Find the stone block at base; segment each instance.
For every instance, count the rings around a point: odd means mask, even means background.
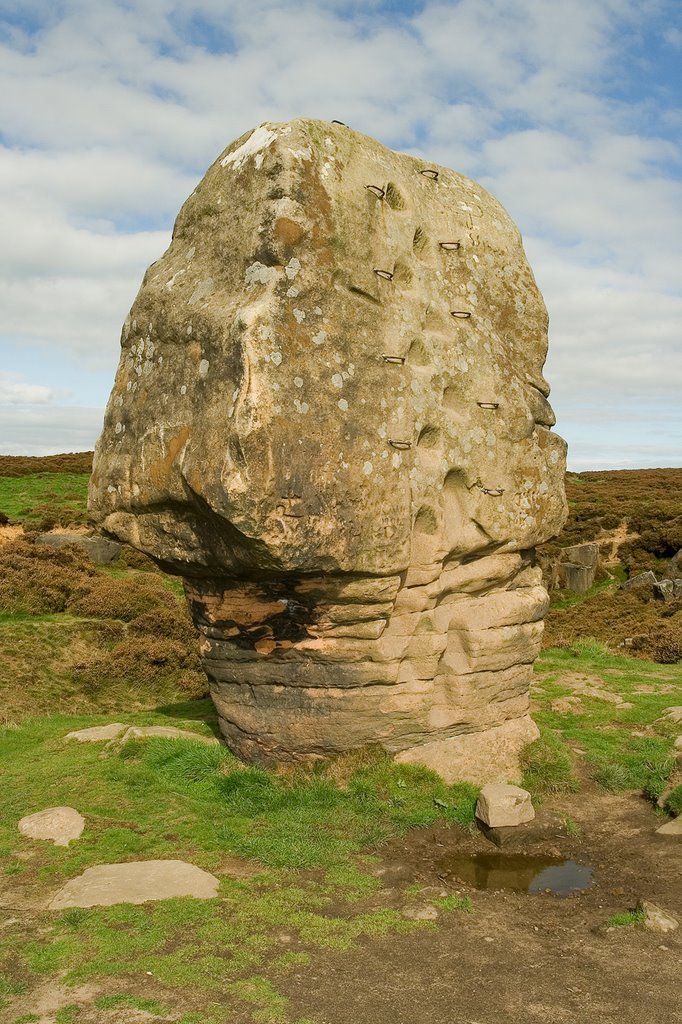
[[[423,764],[435,771],[449,784],[457,782],[468,782],[479,785],[521,780],[520,754],[525,747],[539,737],[539,730],[529,715],[525,716],[484,731],[459,735],[425,744],[400,752],[395,759],[398,763]]]
[[[529,793],[517,786],[506,784],[495,783],[484,786],[480,794],[476,809],[476,817],[481,821],[492,828],[496,828],[521,825],[534,819],[535,814]]]

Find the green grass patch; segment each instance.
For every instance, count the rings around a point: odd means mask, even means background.
[[[639,909],[633,909],[610,916],[607,920],[607,927],[620,927],[643,926],[645,918],[645,914],[643,910]]]
[[[675,767],[673,742],[679,728],[661,718],[666,707],[682,704],[682,665],[665,665],[613,655],[597,641],[588,638],[569,647],[544,651],[536,665],[536,683],[532,696],[539,707],[533,715],[543,732],[538,746],[532,745],[525,754],[532,762],[526,766],[528,787],[541,791],[546,778],[552,786],[555,775],[561,780],[570,760],[574,761],[576,776],[582,772],[608,791],[641,790],[653,800],[658,799],[668,784]],[[597,690],[617,695],[628,708],[588,695],[581,689],[587,679]],[[576,713],[552,710],[552,701],[574,695],[581,699]]]
[[[10,519],[47,529],[54,525],[85,522],[89,473],[64,473],[42,472],[33,474],[15,477],[0,476],[0,511]]]

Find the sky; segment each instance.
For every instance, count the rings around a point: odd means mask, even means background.
[[[264,121],[283,121],[300,116],[340,120],[389,146],[456,169],[481,183],[501,201],[518,225],[550,315],[550,353],[546,367],[560,434],[569,441],[569,467],[574,470],[682,465],[682,5],[679,0],[383,0],[201,0],[0,0],[0,454],[44,454],[93,448],[118,360],[120,329],[147,267],[166,250],[174,217],[207,168],[229,142]]]

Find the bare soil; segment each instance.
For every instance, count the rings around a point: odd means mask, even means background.
[[[290,998],[290,1014],[322,1024],[511,1024],[570,1022],[574,1024],[633,1024],[682,1021],[680,986],[682,962],[682,928],[664,935],[637,927],[607,927],[608,917],[635,907],[639,897],[650,900],[682,921],[682,839],[655,835],[661,820],[650,805],[637,794],[611,795],[595,791],[554,799],[505,851],[560,855],[594,867],[594,885],[588,890],[565,897],[481,891],[453,882],[447,870],[448,853],[495,851],[495,847],[480,834],[469,836],[456,829],[436,828],[418,831],[382,850],[378,869],[388,885],[378,896],[389,905],[404,902],[404,885],[418,881],[428,891],[414,897],[416,904],[431,904],[433,893],[443,887],[471,895],[474,911],[442,913],[434,927],[416,933],[365,941],[360,949],[347,954],[316,955],[312,963],[281,980],[277,988]],[[567,835],[566,816],[579,828],[579,835]]]

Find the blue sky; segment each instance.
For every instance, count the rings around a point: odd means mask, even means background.
[[[501,200],[519,225],[551,318],[548,368],[559,431],[568,441],[571,469],[682,465],[682,241],[682,4],[675,0],[451,0],[444,2],[250,1],[94,0],[0,0],[0,302],[0,453],[37,454],[93,447],[117,363],[120,328],[147,266],[165,250],[177,210],[216,155],[232,140],[254,125],[303,115],[343,121],[391,146],[452,167],[478,180]]]

